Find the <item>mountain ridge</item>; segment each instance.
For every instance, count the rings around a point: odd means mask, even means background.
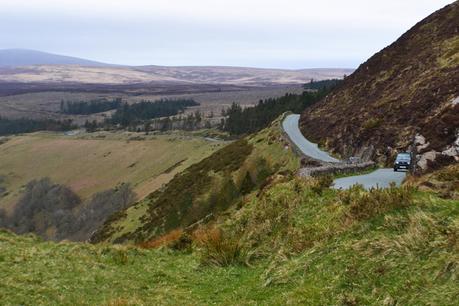
[[[0,67],[15,67],[35,65],[41,65],[58,64],[90,66],[110,66],[112,65],[96,61],[76,57],[57,54],[51,53],[35,50],[29,49],[14,48],[10,49],[0,49]]]

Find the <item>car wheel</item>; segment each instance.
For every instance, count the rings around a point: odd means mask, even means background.
[[[394,172],[397,172],[397,168],[394,168]]]

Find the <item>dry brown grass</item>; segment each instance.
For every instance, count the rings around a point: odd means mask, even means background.
[[[235,264],[243,264],[243,253],[242,246],[238,238],[222,231],[221,229],[209,227],[211,228],[200,228],[193,233],[192,239],[199,252],[201,263],[205,265],[224,266]]]
[[[184,236],[184,231],[181,229],[175,229],[166,234],[152,240],[140,243],[139,246],[143,248],[149,249],[162,247],[165,246],[170,246],[176,242]]]

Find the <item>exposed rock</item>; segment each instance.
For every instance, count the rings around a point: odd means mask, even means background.
[[[420,134],[417,134],[415,137],[415,143],[416,149],[418,152],[421,151],[429,146],[429,142],[426,142],[426,138]]]
[[[435,160],[437,156],[438,152],[434,151],[430,151],[423,154],[420,154],[418,157],[419,161],[417,163],[420,169],[425,170],[428,168],[428,161],[435,161]]]
[[[448,148],[441,153],[455,158],[456,161],[459,161],[459,131],[458,129],[456,137],[457,135],[457,137],[454,143]]]

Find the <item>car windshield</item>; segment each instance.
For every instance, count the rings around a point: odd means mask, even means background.
[[[396,159],[399,160],[410,160],[410,154],[406,154],[406,153],[404,154],[398,154]]]

